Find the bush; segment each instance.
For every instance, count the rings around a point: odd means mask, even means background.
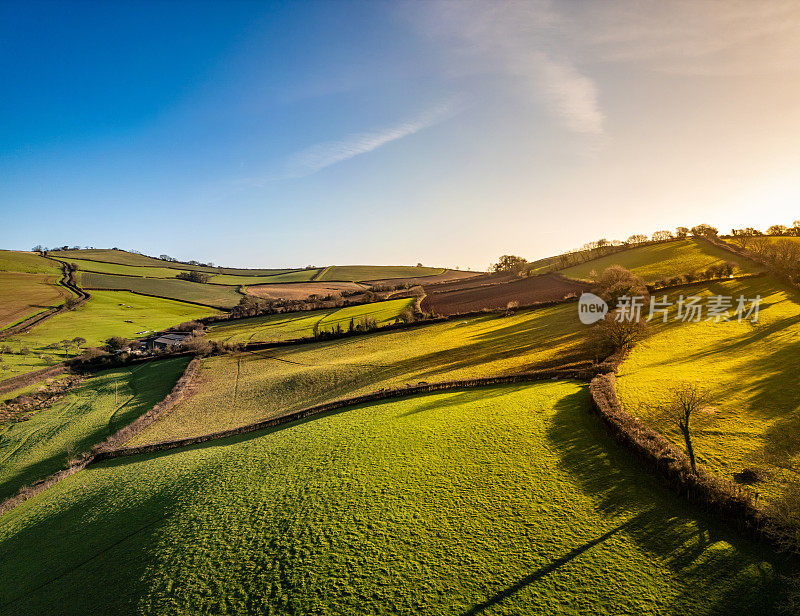
[[[124,349],[128,345],[128,341],[126,338],[119,336],[113,336],[106,340],[106,347],[108,351],[118,351]]]
[[[618,265],[614,265],[606,269],[599,277],[596,289],[597,294],[601,297],[612,307],[616,305],[621,297],[625,296],[632,297],[642,297],[646,300],[650,296],[647,287],[642,279],[623,267]]]
[[[193,282],[202,283],[207,283],[210,278],[209,274],[204,273],[199,271],[182,271],[177,274],[176,278]]]

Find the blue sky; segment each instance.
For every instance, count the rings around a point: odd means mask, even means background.
[[[119,247],[237,266],[296,266],[338,263],[413,263],[480,268],[508,251],[534,259],[602,237],[614,238],[707,221],[720,227],[788,224],[799,217],[800,13],[795,3],[555,3],[529,2],[99,3],[6,2],[0,5],[0,247],[27,249],[36,244]]]

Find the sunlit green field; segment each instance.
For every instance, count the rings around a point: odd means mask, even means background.
[[[89,467],[0,519],[0,614],[383,614],[768,614],[780,597],[780,562],[690,509],[660,487],[611,441],[587,410],[587,387],[565,381],[436,394],[359,407],[249,436]]]
[[[156,363],[152,362],[129,368],[121,368],[105,371],[91,377],[49,408],[33,415],[30,419],[15,423],[0,423],[0,500],[14,493],[22,486],[31,483],[63,468],[68,459],[96,444],[131,422],[167,395],[188,364],[188,358],[175,358]]]
[[[313,336],[315,324],[319,324],[319,332],[334,331],[337,325],[347,331],[351,318],[356,326],[366,317],[373,318],[378,326],[393,323],[400,313],[412,306],[414,299],[400,299],[335,309],[329,309],[270,315],[234,320],[211,325],[208,330],[209,339],[237,343],[283,341]]]
[[[736,263],[738,272],[755,272],[759,269],[756,265],[733,254],[717,247],[704,240],[686,239],[625,250],[559,271],[565,276],[580,279],[589,279],[593,271],[599,274],[612,265],[620,265],[634,272],[647,282],[651,282],[696,271],[702,271],[713,265],[728,261]]]
[[[75,309],[55,316],[35,326],[30,332],[19,334],[0,342],[11,346],[13,353],[0,355],[0,367],[5,366],[10,368],[0,372],[0,377],[4,378],[39,369],[63,360],[77,353],[75,347],[65,354],[64,348],[54,349],[45,348],[50,344],[77,337],[86,339],[86,346],[99,346],[111,336],[123,336],[129,338],[143,337],[144,332],[164,329],[170,326],[197,318],[219,314],[215,309],[165,299],[148,297],[122,291],[92,291],[92,298]],[[31,352],[22,356],[19,351],[26,348]]]
[[[638,345],[622,365],[618,385],[619,396],[628,411],[645,419],[682,446],[677,427],[654,408],[669,397],[670,388],[683,381],[696,382],[713,393],[713,406],[696,417],[695,449],[700,462],[727,479],[744,468],[764,468],[773,475],[755,488],[771,497],[780,492],[784,474],[779,467],[798,461],[800,437],[800,371],[796,368],[800,350],[800,306],[797,293],[768,277],[748,280],[709,284],[703,294],[755,297],[760,294],[762,301],[758,323],[716,322],[655,324],[653,336]],[[700,294],[701,288],[693,287],[692,294]]]
[[[153,442],[202,434],[249,423],[284,412],[332,400],[370,392],[386,387],[401,387],[407,384],[498,375],[561,364],[585,358],[586,328],[578,321],[574,304],[518,313],[510,317],[486,316],[398,331],[371,334],[367,336],[205,359],[198,384],[191,396],[179,404],[171,414],[142,433],[135,443]]]
[[[405,278],[443,274],[444,268],[405,266],[380,266],[358,265],[349,265],[347,266],[329,266],[314,280],[321,281],[351,281],[374,280],[393,278]]]

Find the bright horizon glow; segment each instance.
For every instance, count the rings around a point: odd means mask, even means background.
[[[426,2],[254,3],[82,4],[11,2],[0,5],[0,78],[5,87],[0,103],[0,247],[27,250],[36,244],[114,247],[240,267],[296,267],[338,264],[415,264],[483,270],[501,254],[518,254],[531,260],[563,252],[601,238],[625,240],[630,235],[708,222],[727,234],[733,227],[791,225],[800,215],[800,5],[791,1],[742,2],[484,2]]]

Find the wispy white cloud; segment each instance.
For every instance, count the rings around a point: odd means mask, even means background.
[[[572,39],[586,56],[607,63],[636,63],[661,72],[697,75],[749,75],[800,71],[800,7],[795,0],[734,0],[723,2],[712,0],[678,0],[671,2],[648,0],[634,5],[627,3],[587,3],[571,20]]]
[[[306,177],[331,166],[373,151],[387,144],[410,136],[441,122],[458,111],[459,106],[452,101],[447,101],[411,118],[385,128],[366,132],[349,134],[338,140],[321,142],[290,155],[278,168],[263,176],[239,178],[235,183],[240,185],[263,186],[271,182]]]
[[[453,106],[449,103],[444,103],[411,119],[380,130],[347,135],[344,139],[316,144],[291,156],[287,164],[285,177],[290,178],[303,177],[317,172],[327,167],[373,151],[388,143],[408,137],[440,122],[453,112]]]
[[[451,57],[450,69],[456,76],[485,73],[506,75],[527,95],[543,104],[567,129],[581,134],[598,135],[603,134],[605,117],[599,102],[598,89],[593,79],[579,68],[578,64],[562,51],[554,52],[559,46],[552,43],[563,24],[562,17],[547,0],[537,0],[526,2],[502,1],[486,2],[477,0],[452,2],[442,0],[431,5],[418,22],[428,33],[443,43]]]

